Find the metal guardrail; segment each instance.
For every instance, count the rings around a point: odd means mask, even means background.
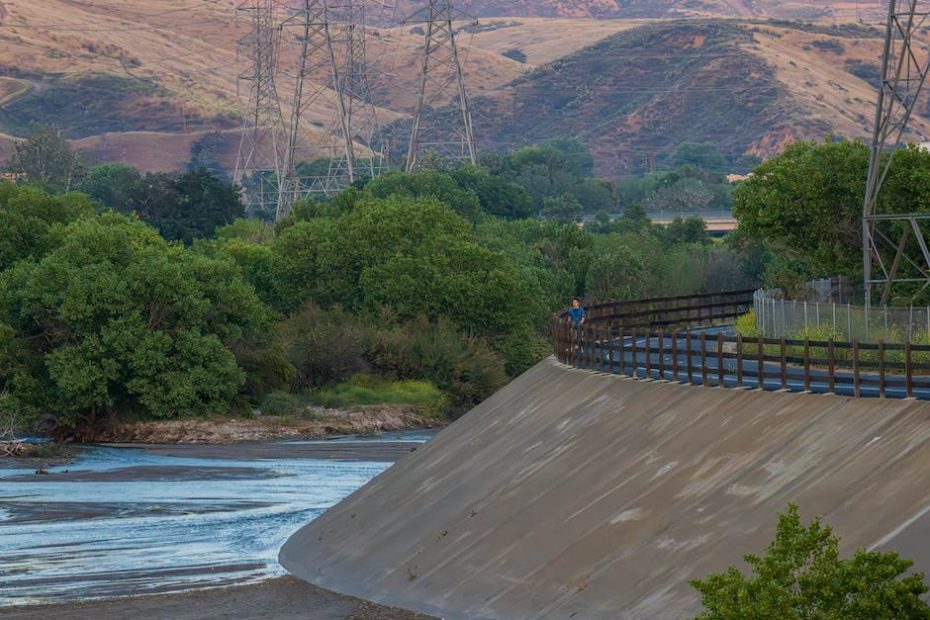
[[[590,305],[586,324],[576,327],[563,313],[553,317],[552,334],[556,357],[562,362],[576,367],[646,379],[673,381],[695,385],[838,394],[859,397],[930,399],[930,345],[820,341],[762,337],[749,339],[725,333],[713,326],[729,322],[752,307],[752,290],[727,293]]]

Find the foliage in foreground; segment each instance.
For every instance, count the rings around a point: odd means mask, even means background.
[[[830,527],[816,517],[806,528],[801,522],[796,504],[791,504],[785,513],[780,514],[775,537],[763,556],[747,555],[744,559],[753,571],[748,578],[733,566],[723,573],[690,582],[701,593],[704,612],[698,616],[699,620],[742,620],[746,618],[780,620],[883,620],[913,620],[930,618],[930,608],[920,597],[928,591],[921,573],[907,574],[913,563],[892,552],[885,553],[857,550],[852,558],[840,558],[838,550],[839,539]]]

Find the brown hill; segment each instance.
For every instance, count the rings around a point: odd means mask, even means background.
[[[461,24],[460,39],[483,148],[501,150],[565,135],[582,137],[599,154],[603,174],[623,175],[661,157],[682,140],[712,140],[735,159],[745,153],[765,155],[776,151],[789,139],[834,134],[853,137],[865,136],[874,97],[872,80],[880,49],[880,31],[871,27],[728,20],[655,21],[650,17],[681,14],[770,15],[786,17],[816,8],[837,16],[855,9],[854,2],[777,2],[773,0],[541,0],[513,2],[482,0],[472,4],[485,13],[508,7],[511,13],[569,15],[573,18],[487,18],[476,25]],[[228,0],[42,0],[4,0],[0,5],[0,133],[23,137],[36,123],[55,123],[92,155],[102,160],[127,161],[148,170],[179,169],[198,143],[212,142],[215,157],[233,167],[246,91],[237,89],[237,75],[246,68],[234,47],[249,25]],[[388,75],[374,85],[383,123],[405,119],[413,107],[423,41],[412,24],[375,31],[371,39],[372,69]],[[333,117],[331,100],[324,98],[309,112],[308,121],[322,133]],[[606,16],[614,9],[642,19],[599,20],[575,15]],[[278,86],[286,115],[292,86],[284,76]],[[284,50],[283,64],[294,63],[294,45]],[[924,120],[917,121],[914,136],[928,135]],[[285,31],[284,41],[294,44],[297,33]],[[8,151],[8,141],[0,137],[0,149]],[[411,8],[401,2],[395,14]]]
[[[731,18],[764,17],[783,19],[824,20],[845,22],[862,19],[882,19],[884,11],[877,3],[860,3],[848,0],[459,0],[455,6],[471,15],[478,17],[498,17],[503,16],[528,17],[597,18],[674,18],[704,16]],[[416,14],[422,3],[417,0],[398,0],[395,15],[400,18]]]
[[[662,165],[681,142],[713,142],[733,162],[747,155],[767,156],[780,150],[786,142],[798,139],[819,139],[829,135],[851,138],[868,138],[872,120],[883,33],[878,28],[855,25],[833,26],[777,22],[706,20],[643,22],[539,67],[474,102],[478,134],[487,150],[504,150],[557,137],[578,137],[590,145],[597,155],[602,175],[617,177]],[[518,27],[475,36],[475,45],[487,44],[498,49],[518,42]],[[930,133],[927,117],[914,118],[910,140],[924,140]],[[528,56],[545,57],[540,49],[530,48]]]

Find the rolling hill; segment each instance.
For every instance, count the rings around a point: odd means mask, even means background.
[[[460,25],[459,36],[482,149],[505,150],[551,138],[575,136],[587,142],[598,155],[601,173],[615,178],[657,165],[681,141],[712,141],[736,163],[747,154],[764,156],[778,151],[787,140],[827,136],[865,137],[871,117],[882,31],[874,26],[832,24],[835,17],[855,17],[856,2],[826,0],[819,3],[767,0],[526,0],[475,0],[470,7],[480,14],[503,15]],[[38,123],[55,123],[95,160],[129,162],[148,170],[178,170],[196,149],[209,142],[213,157],[232,168],[239,141],[239,128],[246,92],[236,82],[246,63],[236,55],[235,44],[249,25],[229,0],[1,0],[0,5],[0,160],[9,149],[9,137],[24,136]],[[374,82],[381,123],[397,123],[399,140],[413,107],[423,41],[414,24],[373,29],[371,40],[372,73],[386,76]],[[293,85],[286,79],[295,61],[296,33],[285,28],[279,91],[286,115]],[[332,100],[324,95],[308,113],[308,122],[323,136],[333,117]],[[926,118],[915,121],[913,137],[930,135]],[[824,17],[814,24],[783,20],[807,14]],[[413,8],[402,0],[393,15]],[[656,20],[670,15],[689,19]],[[619,15],[630,19],[594,19]]]
[[[788,141],[826,137],[866,138],[870,135],[883,35],[878,28],[859,25],[832,26],[779,21],[701,20],[652,21],[621,30],[586,47],[535,68],[504,87],[473,101],[478,134],[485,150],[511,149],[555,137],[578,137],[596,152],[600,173],[612,179],[662,166],[681,142],[713,142],[736,167],[749,156],[763,157],[779,151]],[[925,140],[930,134],[930,122],[925,114],[912,120],[910,139]]]
[[[877,2],[856,2],[852,0],[461,0],[456,5],[469,14],[478,17],[496,17],[505,16],[528,17],[595,18],[619,18],[624,19],[647,18],[718,17],[725,18],[765,18],[813,20],[828,20],[846,22],[862,19],[882,19],[884,11]],[[398,0],[395,16],[404,17],[414,14],[423,3],[418,0]]]

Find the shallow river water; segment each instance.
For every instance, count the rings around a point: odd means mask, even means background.
[[[0,460],[0,605],[25,604],[171,591],[252,582],[284,573],[276,561],[279,548],[292,533],[390,466],[390,462],[326,460],[310,458],[203,458],[154,454],[142,449],[94,447],[82,450],[74,462],[49,469],[50,475],[35,475],[32,470],[13,467]],[[364,442],[376,450],[380,441],[423,442],[427,436],[405,435]]]

